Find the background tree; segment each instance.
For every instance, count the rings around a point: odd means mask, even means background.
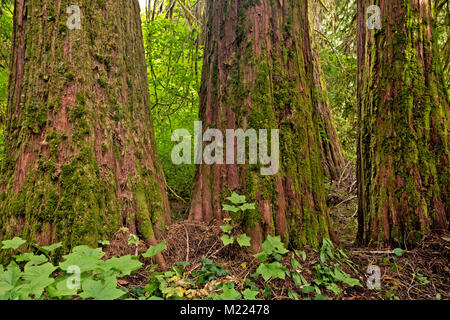
[[[9,70],[10,56],[10,40],[12,32],[12,21],[13,5],[11,0],[1,0],[0,3],[0,160],[2,159],[3,151],[3,144],[4,138],[3,134],[5,118],[4,119],[7,100]]]
[[[171,140],[172,133],[175,129],[186,128],[193,134],[193,122],[198,120],[199,92],[203,52],[201,14],[201,2],[195,1],[173,2],[169,15],[169,1],[152,1],[147,8],[144,23],[144,36],[149,79],[150,99],[158,152],[166,179],[173,211],[177,213],[186,209],[192,193],[192,186],[196,168],[195,164],[187,164],[175,165],[171,159],[171,154],[174,144]]]
[[[190,219],[205,221],[224,218],[227,214],[220,206],[233,189],[247,196],[247,201],[256,201],[258,209],[247,215],[235,217],[243,223],[244,228],[252,229],[252,244],[255,249],[260,245],[262,238],[270,234],[277,234],[294,247],[306,244],[317,245],[320,237],[329,235],[329,222],[325,200],[323,170],[321,164],[317,109],[314,104],[314,87],[311,37],[307,1],[237,1],[216,0],[207,2],[207,25],[205,50],[200,100],[200,118],[203,122],[203,128],[233,129],[280,129],[280,172],[274,176],[260,176],[260,165],[201,165],[197,173],[192,200]]]
[[[309,22],[311,39],[313,67],[313,78],[314,84],[313,99],[316,106],[319,118],[319,129],[321,141],[322,162],[326,177],[330,180],[338,180],[346,164],[341,145],[334,123],[330,108],[326,82],[322,68],[319,50],[315,39],[314,22],[312,17],[314,13],[312,8],[315,1],[309,1]]]
[[[45,244],[62,241],[65,247],[81,243],[96,245],[98,240],[108,238],[121,226],[125,226],[153,244],[170,221],[169,209],[160,164],[156,153],[149,99],[145,60],[138,0],[80,1],[81,15],[81,29],[69,29],[67,7],[74,3],[67,1],[16,0],[14,11],[13,49],[8,100],[4,158],[1,175],[0,212],[0,238],[18,235]]]
[[[346,159],[356,159],[356,131],[357,123],[356,98],[356,0],[343,1],[335,0],[320,0],[316,5],[311,8],[312,23],[322,68],[327,89],[327,100],[342,147],[342,151]]]
[[[450,142],[448,138],[449,118],[448,96],[443,84],[442,69],[439,63],[433,5],[435,1],[389,0],[372,1],[358,0],[358,108],[360,128],[358,144],[358,171],[359,189],[358,238],[360,242],[371,245],[402,245],[416,243],[421,237],[432,229],[448,229],[449,213],[449,158]],[[381,8],[381,29],[369,30],[366,25],[366,9],[373,3]]]
[[[436,18],[436,33],[435,33],[438,45],[441,60],[440,62],[443,70],[445,87],[447,91],[447,94],[450,94],[450,2],[447,0],[436,0],[434,6]]]

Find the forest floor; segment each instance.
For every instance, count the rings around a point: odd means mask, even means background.
[[[341,286],[338,293],[325,289],[320,293],[328,299],[359,300],[370,300],[375,299],[392,300],[399,299],[403,300],[450,299],[450,271],[449,267],[450,249],[449,234],[432,234],[424,237],[416,248],[404,251],[400,256],[392,250],[381,250],[357,247],[354,243],[357,228],[356,215],[357,201],[354,184],[350,181],[342,186],[336,186],[331,190],[329,200],[337,240],[336,247],[344,249],[348,257],[353,263],[354,269],[348,264],[342,263],[342,269],[352,277],[359,280],[361,286]],[[194,297],[202,299],[218,290],[216,284],[234,282],[236,290],[241,291],[248,285],[247,281],[258,267],[258,261],[248,250],[237,245],[224,246],[220,238],[223,233],[219,227],[225,223],[217,221],[208,225],[196,222],[180,220],[172,224],[166,238],[167,249],[163,253],[169,269],[181,261],[188,261],[189,265],[185,270],[184,277],[189,278],[194,271],[202,268],[202,257],[209,259],[228,271],[226,275],[214,277],[214,280],[201,284],[189,285],[191,290],[198,294]],[[265,295],[267,299],[291,299],[293,291],[301,298],[315,297],[307,294],[288,276],[285,280],[271,279],[268,286],[260,276],[250,279]],[[310,284],[318,277],[317,263],[320,259],[320,251],[305,247],[306,260],[298,259],[301,265],[301,274]],[[119,232],[107,251],[107,255],[119,256],[133,253],[127,242],[128,236]],[[121,284],[129,290],[138,287],[144,288],[148,282],[148,275],[145,271],[141,272],[121,280]],[[367,269],[371,264],[380,267],[381,290],[370,290],[367,286]],[[295,254],[286,254],[280,262],[292,272],[294,272],[291,259]],[[177,203],[172,207],[177,208],[177,215],[181,217],[186,210],[182,204]],[[146,249],[143,244],[138,250],[143,253]],[[142,270],[150,270],[153,266],[149,264]]]

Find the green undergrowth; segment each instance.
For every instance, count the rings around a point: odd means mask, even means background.
[[[106,259],[102,247],[110,245],[108,241],[101,241],[102,248],[92,248],[84,245],[73,248],[69,254],[63,256],[61,261],[56,261],[57,251],[61,249],[61,243],[43,247],[33,244],[34,251],[18,253],[26,241],[18,237],[2,242],[2,250],[9,250],[14,259],[6,266],[0,265],[0,300],[66,300],[71,299],[118,300],[188,300],[193,299],[216,300],[258,300],[275,298],[271,289],[274,285],[274,281],[291,280],[297,288],[287,290],[288,297],[292,299],[315,300],[327,299],[326,295],[339,296],[346,287],[361,286],[358,279],[353,278],[342,269],[344,264],[358,271],[342,250],[336,249],[329,239],[324,239],[321,248],[316,252],[320,254],[320,261],[313,261],[316,277],[313,281],[306,281],[302,264],[307,258],[305,251],[288,251],[278,237],[269,236],[263,243],[261,252],[254,255],[256,265],[251,269],[245,262],[240,266],[248,271],[244,279],[237,279],[220,263],[204,256],[198,266],[191,266],[189,262],[180,261],[168,270],[159,271],[151,259],[167,248],[164,241],[155,246],[151,246],[145,253],[125,256]],[[145,285],[122,286],[121,283],[129,283],[128,276],[136,274],[145,275],[147,280]],[[246,236],[237,241],[242,248],[248,246],[250,239]],[[136,239],[130,234],[129,245],[135,245]],[[230,230],[227,223],[222,229],[226,235]]]

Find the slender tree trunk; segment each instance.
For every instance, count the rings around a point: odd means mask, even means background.
[[[200,165],[196,178],[192,200],[190,219],[207,221],[222,219],[228,215],[221,207],[232,190],[244,194],[249,202],[256,202],[258,208],[242,217],[243,228],[251,231],[253,248],[258,249],[264,237],[270,234],[281,235],[285,242],[297,247],[306,244],[317,246],[321,236],[329,236],[329,222],[325,200],[323,170],[321,164],[320,140],[318,128],[318,116],[313,97],[314,85],[311,40],[307,2],[290,0],[278,1],[262,0],[258,1],[214,0],[207,3],[208,20],[200,102],[200,117],[203,121],[203,129],[216,128],[225,133],[225,129],[270,129],[280,129],[280,168],[278,173],[272,176],[261,176],[260,165],[244,165],[230,164]]]
[[[320,137],[321,143],[322,163],[326,176],[330,181],[339,179],[346,162],[333,120],[329,106],[328,94],[319,56],[319,52],[316,43],[314,35],[313,23],[311,17],[312,11],[310,6],[310,14],[309,18],[310,32],[312,44],[312,57],[314,68],[314,83],[313,100],[318,111],[319,119]],[[309,1],[310,4],[315,1]]]
[[[17,234],[43,245],[62,240],[66,247],[82,243],[97,245],[98,241],[110,237],[121,226],[127,226],[132,233],[138,234],[153,245],[170,221],[167,197],[155,145],[149,98],[138,0],[75,1],[81,7],[81,29],[68,29],[76,20],[66,22],[72,14],[65,12],[71,1],[15,0],[13,50],[7,117],[5,152],[1,175],[0,214],[0,238],[9,238]]]
[[[436,48],[431,0],[382,0],[376,1],[358,0],[358,107],[360,128],[358,146],[359,220],[358,238],[360,242],[371,245],[404,245],[416,243],[421,237],[432,229],[448,229],[449,213],[449,158],[450,142],[448,138],[449,118],[448,97],[443,86]],[[373,3],[381,8],[381,29],[369,30],[366,25],[366,10]]]

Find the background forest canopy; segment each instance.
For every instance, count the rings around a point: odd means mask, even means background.
[[[170,192],[169,197],[188,202],[192,192],[192,183],[196,169],[195,165],[174,165],[170,160],[174,144],[171,140],[172,131],[183,127],[193,132],[193,122],[198,119],[199,92],[202,68],[204,32],[205,24],[205,0],[153,0],[139,0],[141,7],[148,72],[151,106],[158,151]],[[327,97],[345,157],[350,160],[356,158],[356,137],[357,131],[356,96],[356,1],[316,0],[313,7],[313,16],[314,30],[326,83]],[[0,19],[0,114],[3,124],[7,99],[13,6],[13,0],[1,0]],[[437,32],[441,58],[447,90],[450,90],[449,77],[450,52],[449,31],[450,20],[449,3],[444,0],[438,0],[435,5],[437,9]],[[3,140],[3,134],[0,134],[0,144]]]

